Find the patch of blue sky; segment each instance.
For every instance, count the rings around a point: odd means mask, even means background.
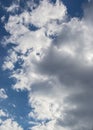
[[[29,24],[28,27],[29,30],[34,31],[38,30],[39,28],[32,24]]]
[[[18,123],[22,125],[24,129],[29,126],[29,122],[28,124],[29,121],[28,114],[31,109],[28,105],[28,99],[27,92],[25,91],[21,92],[20,90],[19,92],[12,90],[14,89],[10,89],[12,88],[7,84],[6,89],[5,89],[8,96],[8,98],[6,100],[2,101],[0,101],[0,108],[7,111],[9,114],[9,116],[15,120],[17,120]]]
[[[12,4],[13,0],[7,0],[9,1],[5,0],[0,0],[0,2],[3,6],[7,7],[11,5]]]
[[[88,2],[88,0],[62,0],[62,2],[66,5],[68,14],[70,17],[77,17],[81,18],[83,15],[83,11],[82,7],[84,3]]]
[[[88,2],[88,0],[59,0],[62,1],[64,3],[67,8],[68,15],[71,17],[79,17],[79,18],[83,16],[83,12],[82,5],[86,2]],[[50,2],[55,4],[56,2],[56,0],[50,0]]]
[[[23,92],[20,91],[18,92],[12,89],[12,85],[16,82],[15,81],[14,79],[10,79],[9,77],[11,73],[12,72],[8,70],[4,71],[3,72],[2,67],[0,67],[0,88],[4,88],[8,96],[8,98],[4,100],[0,100],[0,109],[6,110],[9,114],[11,117],[12,118],[13,118],[19,122],[19,124],[23,124],[21,125],[25,128],[24,129],[30,125],[27,123],[29,119],[28,117],[28,113],[29,113],[31,109],[28,104],[28,96],[27,91],[23,91]],[[7,50],[13,46],[11,45],[7,46],[7,48],[3,47],[0,44],[0,66],[2,66],[4,59],[7,55],[8,55]],[[16,64],[16,69],[19,68],[18,64],[17,66]]]
[[[7,21],[9,17],[9,12],[8,14],[2,5],[0,5],[0,38],[1,40],[3,36],[6,36],[10,34],[5,30],[4,26]],[[4,20],[1,19],[4,18]],[[0,42],[0,44],[1,44],[1,43]]]
[[[0,67],[0,88],[4,87],[3,88],[5,89],[6,93],[8,96],[8,98],[4,100],[0,100],[0,108],[7,111],[10,115],[13,118],[18,121],[20,125],[21,123],[24,128],[28,126],[30,124],[27,124],[28,120],[29,120],[28,117],[28,113],[29,113],[31,109],[28,104],[28,96],[27,91],[22,91],[22,92],[20,91],[18,92],[14,90],[11,88],[14,83],[14,79],[10,79],[9,77],[11,72],[9,70],[3,71],[2,70]]]

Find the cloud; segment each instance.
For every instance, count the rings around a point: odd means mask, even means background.
[[[31,16],[31,22],[37,26],[41,27],[46,25],[47,23],[52,21],[53,20],[63,20],[66,13],[66,7],[62,4],[60,3],[62,2],[57,1],[55,5],[51,4],[45,0],[39,3],[41,4],[37,7],[37,9],[32,11]]]
[[[8,98],[8,97],[4,89],[2,87],[0,90],[0,99],[4,99]]]
[[[0,111],[0,117],[6,117],[7,115],[1,108]]]
[[[9,12],[13,13],[14,11],[14,13],[18,10],[19,6],[15,4],[13,4],[9,7],[6,7],[7,12]]]
[[[19,126],[17,122],[16,122],[11,119],[6,119],[6,120],[1,122],[0,125],[0,129],[3,130],[14,130],[12,129],[17,130],[23,130],[21,126]]]
[[[11,49],[8,51],[8,56],[5,57],[5,60],[3,64],[2,69],[4,70],[8,69],[13,70],[15,66],[16,61],[17,63],[18,58],[16,53]]]
[[[20,126],[19,125],[17,122],[12,119],[14,117],[10,118],[9,119],[9,114],[5,111],[2,109],[0,109],[0,130],[13,130],[11,129],[18,130],[22,130],[24,129]]]
[[[48,129],[53,130],[60,129],[58,130],[63,130],[65,129],[57,125],[55,121],[50,121],[50,122],[46,124],[42,124],[34,127],[30,129],[35,130],[40,130],[38,129],[43,130],[50,130]]]
[[[72,18],[69,20],[67,20],[66,7],[58,1],[54,4],[49,3],[44,0],[34,9],[30,13],[26,11],[21,13],[19,18],[19,15],[10,16],[8,22],[5,26],[6,30],[10,33],[10,37],[6,39],[6,46],[10,42],[16,45],[10,52],[9,50],[9,55],[6,59],[4,63],[3,68],[12,70],[11,77],[15,78],[16,82],[13,88],[17,90],[21,89],[22,90],[27,89],[29,93],[28,98],[29,105],[32,107],[31,111],[28,115],[31,119],[35,120],[36,125],[31,128],[33,130],[53,130],[60,129],[58,130],[66,129],[73,130],[92,129],[93,112],[93,108],[92,101],[93,96],[92,91],[93,81],[92,76],[93,78],[93,38],[92,22],[92,17],[93,17],[91,9],[93,4],[91,2],[83,8],[85,13],[84,16],[81,20],[77,18]],[[36,31],[29,30],[28,25],[29,23],[39,27]],[[14,69],[16,62],[19,62],[21,60],[20,68]],[[10,61],[13,67],[8,67]]]

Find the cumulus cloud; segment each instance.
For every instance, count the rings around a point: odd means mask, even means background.
[[[47,23],[52,21],[53,20],[63,20],[66,12],[66,7],[62,4],[60,4],[62,3],[58,1],[60,0],[57,1],[55,5],[51,4],[45,0],[42,1],[44,2],[41,2],[37,9],[32,11],[31,16],[31,22],[37,26],[41,27],[46,25]]]
[[[31,107],[31,112],[27,115],[35,120],[36,124],[31,130],[54,130],[58,129],[60,130],[65,129],[74,130],[83,129],[87,130],[92,128],[93,113],[93,109],[92,100],[93,96],[92,92],[93,88],[93,44],[93,40],[92,20],[92,16],[93,18],[92,11],[93,3],[92,1],[84,7],[84,16],[81,20],[77,18],[72,18],[68,21],[67,19],[66,8],[60,1],[57,1],[56,4],[52,4],[48,1],[44,0],[41,1],[39,6],[38,6],[29,13],[28,11],[23,12],[19,15],[10,16],[8,22],[5,26],[6,30],[10,33],[10,37],[5,39],[6,44],[12,43],[16,45],[9,53],[9,55],[6,59],[3,66],[4,69],[10,69],[10,71],[12,67],[12,72],[11,77],[15,78],[16,82],[13,88],[17,90],[20,89],[22,90],[27,89],[29,92],[28,99],[29,97],[29,104]],[[28,24],[33,24],[38,27],[39,27],[36,31],[32,31],[28,29]],[[16,62],[19,62],[21,60],[20,68],[14,69]],[[12,65],[8,65],[10,61]]]

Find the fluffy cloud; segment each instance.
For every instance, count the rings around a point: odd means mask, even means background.
[[[58,1],[60,0],[57,1],[55,5],[50,4],[50,3],[45,0],[43,0],[40,4],[37,9],[32,11],[31,16],[31,22],[37,26],[41,27],[46,25],[47,23],[52,21],[53,20],[63,20],[66,12],[66,7],[62,4],[60,4],[62,3]]]
[[[16,122],[11,119],[6,119],[5,121],[1,121],[0,124],[0,129],[3,130],[24,130],[20,127],[22,126],[19,126],[17,122]]]
[[[10,16],[8,22],[5,26],[6,30],[10,33],[10,37],[7,39],[6,37],[6,44],[13,43],[16,45],[10,53],[3,66],[4,69],[9,69],[9,61],[12,65],[12,72],[11,77],[14,77],[16,80],[16,84],[12,87],[17,90],[20,89],[22,90],[27,89],[29,92],[29,104],[32,109],[28,116],[34,119],[37,125],[30,129],[35,130],[53,130],[60,129],[58,130],[66,129],[73,130],[92,129],[93,112],[93,108],[92,101],[93,96],[92,92],[93,88],[93,78],[92,80],[93,74],[93,38],[92,21],[91,23],[93,17],[92,13],[92,9],[93,3],[91,2],[83,8],[85,13],[84,16],[81,20],[77,18],[73,18],[67,21],[66,8],[63,4],[58,1],[54,5],[44,0],[34,9],[30,13],[26,11],[20,14],[20,18],[18,15]],[[33,24],[39,27],[36,31],[29,30],[28,25]],[[16,63],[21,61],[20,68],[14,69]],[[14,56],[16,58],[10,58]]]
[[[24,129],[20,126],[19,125],[17,122],[10,118],[9,119],[9,114],[1,109],[0,110],[0,130],[13,130],[11,129],[18,130],[22,130]]]

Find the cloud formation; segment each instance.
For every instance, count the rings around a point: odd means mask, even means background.
[[[10,118],[8,113],[1,109],[0,110],[0,130],[13,130],[11,129],[18,130],[23,130],[21,126],[19,126],[19,125],[15,120],[14,122],[13,118]]]
[[[7,119],[4,121],[0,121],[0,129],[3,130],[24,130],[16,123],[18,122],[16,122],[11,119]]]
[[[25,11],[18,15],[10,15],[8,22],[5,26],[6,30],[10,33],[10,37],[5,39],[5,44],[13,43],[13,44],[17,45],[9,51],[9,54],[4,63],[3,70],[8,69],[12,70],[11,77],[15,78],[17,82],[13,85],[13,89],[19,90],[19,89],[23,90],[25,89],[29,91],[28,99],[29,105],[33,108],[29,114],[28,113],[29,118],[33,119],[36,124],[35,126],[31,127],[31,130],[57,130],[55,129],[64,130],[80,130],[84,129],[86,130],[92,128],[93,112],[92,97],[93,99],[93,78],[92,80],[93,74],[93,39],[92,20],[93,16],[92,12],[93,2],[89,2],[88,4],[84,6],[84,16],[81,20],[77,18],[72,18],[68,21],[66,7],[58,0],[55,5],[49,2],[50,1],[43,0],[36,8],[32,10],[32,12]],[[35,31],[31,30],[27,27],[30,23],[39,28]],[[16,69],[16,62],[20,67]],[[11,120],[7,120],[12,124]]]

